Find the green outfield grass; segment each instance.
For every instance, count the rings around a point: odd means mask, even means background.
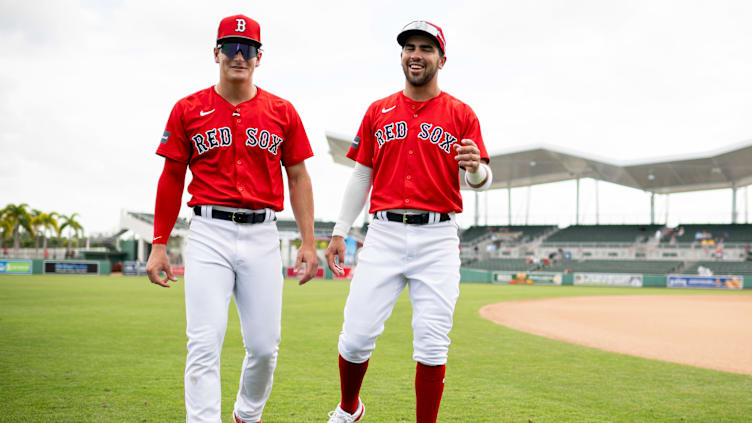
[[[165,290],[136,277],[2,276],[0,280],[0,422],[184,422],[182,377],[185,349],[183,295],[182,281]],[[585,295],[660,294],[687,294],[690,290],[514,286],[463,284],[457,309],[440,422],[517,422],[521,423],[604,422],[752,422],[752,377],[744,376],[621,355],[550,340],[498,326],[479,317],[478,310],[484,304],[527,298]],[[339,397],[336,346],[348,284],[340,281],[314,281],[302,287],[289,280],[285,287],[282,342],[274,389],[264,415],[264,422],[326,422],[326,413],[335,407]],[[376,347],[361,394],[368,408],[365,422],[414,422],[412,341],[409,300],[403,294]],[[231,304],[229,325],[222,360],[223,414],[229,423],[243,354],[237,315]],[[751,295],[749,291],[726,295]]]

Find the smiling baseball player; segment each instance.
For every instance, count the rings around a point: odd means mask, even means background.
[[[454,214],[463,211],[460,191],[460,168],[465,168],[465,182],[475,190],[485,190],[491,185],[492,177],[477,117],[470,107],[438,88],[438,71],[445,65],[445,39],[441,28],[426,21],[415,21],[404,27],[396,39],[402,47],[401,61],[406,80],[404,90],[372,103],[346,156],[356,161],[354,172],[347,186],[340,214],[327,251],[328,266],[338,275],[343,273],[335,259],[343,263],[345,247],[344,237],[362,208],[372,187],[370,212],[375,216],[367,234],[344,310],[344,321],[338,344],[341,393],[341,402],[329,415],[329,423],[349,423],[361,420],[366,412],[359,393],[371,354],[398,297],[407,285],[413,309],[414,349],[413,359],[417,362],[415,381],[417,423],[436,423],[443,386],[454,308],[459,295],[460,265],[458,230]]]
[[[147,266],[148,277],[153,283],[166,287],[175,280],[164,248],[179,213],[186,171],[189,166],[193,177],[188,189],[192,197],[188,204],[193,210],[185,257],[185,297],[188,341],[184,383],[187,422],[221,423],[219,360],[227,324],[227,311],[231,297],[235,298],[246,352],[233,417],[237,423],[258,423],[271,390],[280,336],[283,277],[275,212],[282,210],[284,190],[281,167],[285,166],[293,211],[302,237],[296,268],[306,265],[301,284],[309,280],[317,270],[313,231],[313,203],[311,182],[303,161],[313,155],[301,120],[292,105],[253,84],[253,74],[261,59],[260,24],[244,15],[234,15],[220,21],[214,57],[220,68],[219,84],[184,97],[174,106],[157,151],[166,161],[157,189],[153,247]],[[167,273],[165,279],[159,276],[160,271]]]

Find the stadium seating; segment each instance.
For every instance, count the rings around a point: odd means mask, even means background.
[[[682,261],[662,261],[640,260],[587,260],[585,261],[563,261],[555,263],[553,265],[539,269],[545,271],[566,272],[564,271],[579,272],[614,273],[663,274],[670,273],[681,267]]]
[[[682,272],[684,274],[697,274],[700,266],[710,269],[715,275],[731,275],[752,276],[752,262],[741,262],[707,261],[702,261],[696,263]]]
[[[468,243],[473,241],[490,235],[497,239],[506,240],[510,242],[529,242],[555,229],[557,227],[552,225],[520,225],[518,226],[473,226],[462,232],[460,238],[462,243]]]
[[[319,221],[314,221],[314,236],[319,239],[324,238],[330,238],[335,222]],[[292,219],[278,219],[277,222],[278,232],[292,232],[297,234],[299,232],[296,221]]]
[[[665,233],[661,240],[662,243],[692,243],[696,242],[701,243],[703,239],[707,241],[735,243],[747,243],[752,242],[752,224],[681,224]]]
[[[662,225],[573,225],[556,232],[545,240],[544,245],[552,243],[624,243],[645,242],[651,237],[655,236],[656,232],[662,228]]]
[[[527,263],[527,259],[515,259],[494,258],[478,261],[467,265],[466,267],[470,268],[497,271],[528,271],[533,270],[539,265],[531,263]]]

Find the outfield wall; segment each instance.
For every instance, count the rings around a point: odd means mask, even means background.
[[[54,260],[32,259],[4,259],[0,261],[0,275],[7,274],[19,275],[30,274],[57,274],[80,275],[109,275],[111,272],[111,262],[104,260]]]
[[[664,275],[580,272],[567,273],[555,272],[494,271],[462,267],[460,271],[460,280],[464,283],[478,283],[583,286],[648,287],[727,289],[752,289],[752,277],[732,275],[718,275],[708,276],[673,274]],[[80,260],[2,259],[0,263],[0,275],[7,274],[19,275],[28,274],[38,274],[107,275],[111,274],[111,265],[110,261]],[[123,275],[145,276],[145,262],[125,262]],[[337,277],[325,266],[318,271],[316,279],[351,279],[354,269],[346,267],[344,276]],[[282,268],[283,276],[291,278],[299,277],[292,268]]]
[[[552,272],[500,271],[490,271],[483,269],[461,268],[461,282],[532,285],[573,285],[577,286],[622,287],[704,288],[711,289],[752,289],[752,277],[746,277],[738,275],[714,275],[710,276],[671,274],[605,273],[585,272],[562,273]]]

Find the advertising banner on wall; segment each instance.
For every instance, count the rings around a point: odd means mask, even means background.
[[[44,261],[43,272],[46,274],[64,274],[87,275],[95,275],[99,273],[99,263],[95,261]]]
[[[537,284],[562,285],[562,273],[552,272],[533,272],[529,273],[523,272],[493,272],[493,283],[527,284]]]
[[[301,278],[304,273],[302,267],[300,272],[296,272],[294,267],[286,268],[286,278]],[[319,267],[314,278],[319,279],[323,279],[325,276],[325,271],[323,267]]]
[[[701,288],[724,289],[742,289],[744,285],[744,277],[733,275],[714,275],[710,276],[688,275],[680,275],[672,274],[667,276],[667,286],[671,288]]]
[[[32,274],[32,260],[0,260],[0,274],[12,274],[16,275],[23,274]]]
[[[352,279],[354,274],[353,271],[353,267],[342,267],[344,274],[341,276],[335,274],[333,277],[335,279]]]
[[[573,284],[577,286],[602,286],[625,287],[642,287],[643,281],[643,276],[640,274],[603,273],[602,273],[575,273],[574,276]]]
[[[122,273],[123,275],[132,276],[141,276],[146,275],[146,262],[126,261],[123,262]]]

